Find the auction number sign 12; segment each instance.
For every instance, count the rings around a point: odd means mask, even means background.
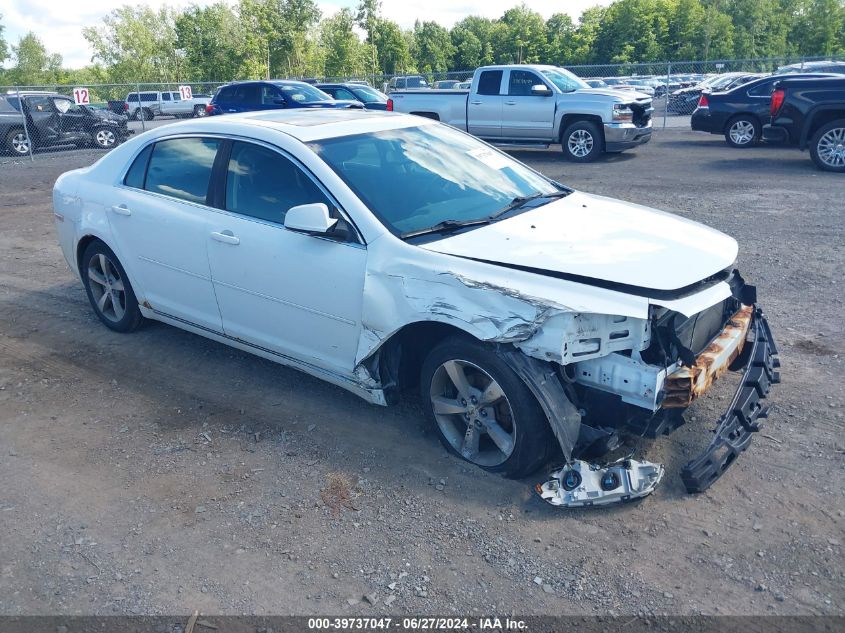
[[[76,88],[73,90],[74,102],[78,105],[90,105],[90,93],[88,88]]]
[[[192,90],[191,86],[183,85],[184,86],[179,86],[179,90],[180,94],[182,100],[192,100]]]

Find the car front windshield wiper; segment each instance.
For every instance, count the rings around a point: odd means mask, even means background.
[[[453,232],[465,227],[488,224],[492,221],[486,217],[469,220],[463,220],[447,219],[429,227],[401,233],[399,236],[402,239],[407,239],[423,235],[439,233],[444,234]]]
[[[530,201],[541,199],[552,199],[564,197],[572,192],[564,189],[550,193],[544,193],[540,192],[526,196],[517,196],[512,201],[502,208],[488,216],[487,219],[492,221],[499,218],[509,212],[523,206]]]

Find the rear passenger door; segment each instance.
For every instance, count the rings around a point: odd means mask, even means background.
[[[291,358],[348,375],[353,371],[360,330],[366,251],[353,235],[352,241],[339,241],[330,237],[305,234],[284,228],[285,213],[293,206],[310,203],[323,203],[336,210],[336,204],[322,187],[293,159],[273,148],[255,143],[232,141],[220,184],[219,210],[212,219],[207,239],[211,273],[226,335]]]
[[[108,197],[104,202],[115,242],[115,251],[130,275],[139,282],[138,301],[160,314],[217,332],[223,330],[211,280],[207,252],[210,216],[213,212],[207,204],[213,164],[222,141],[216,138],[182,137],[161,140],[144,148],[134,160],[121,185],[109,189]]]
[[[504,74],[502,70],[487,70],[480,73],[478,83],[473,92],[468,95],[467,114],[467,131],[476,136],[486,139],[499,139],[502,135],[502,105],[501,86]]]

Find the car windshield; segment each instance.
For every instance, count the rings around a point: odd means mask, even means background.
[[[357,86],[350,89],[363,103],[386,103],[387,99],[386,95],[385,95],[379,91],[367,86]]]
[[[328,101],[332,100],[331,96],[308,84],[291,83],[289,84],[276,84],[287,98],[296,102],[305,103]]]
[[[735,75],[730,75],[726,76],[720,76],[716,78],[716,80],[709,84],[708,87],[715,88],[721,88],[726,87],[734,83],[739,77]]]
[[[328,139],[312,142],[310,146],[349,186],[391,232],[399,235],[423,230],[443,222],[469,222],[486,218],[512,203],[515,198],[536,195],[551,195],[562,191],[553,183],[507,155],[470,136],[445,125],[432,124]]]
[[[565,69],[561,68],[555,68],[551,69],[542,69],[541,71],[544,76],[551,81],[563,92],[570,92],[575,90],[589,88],[590,86],[585,82],[572,73]]]

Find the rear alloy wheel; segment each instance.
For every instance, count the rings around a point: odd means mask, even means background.
[[[24,131],[20,130],[12,130],[7,136],[6,141],[6,145],[9,151],[18,156],[23,156],[30,153],[30,144]]]
[[[194,107],[193,115],[195,118],[199,118],[207,116],[207,113],[205,107],[200,105],[198,105]]]
[[[81,261],[80,271],[89,300],[100,321],[109,328],[119,332],[131,332],[139,326],[143,319],[132,287],[122,266],[113,252],[102,241],[94,241],[85,249]]]
[[[841,173],[845,172],[845,118],[831,122],[822,127],[814,134],[810,144],[810,151],[812,159],[819,168],[823,170]]]
[[[117,142],[117,137],[113,130],[106,128],[97,128],[94,132],[94,142],[96,146],[102,149],[111,149]]]
[[[596,124],[589,121],[579,121],[567,127],[562,136],[562,148],[565,155],[569,160],[576,162],[591,162],[597,159],[604,151],[604,143],[601,132]]]
[[[731,146],[737,148],[741,148],[753,146],[760,139],[761,133],[760,123],[756,119],[745,117],[735,117],[729,121],[726,129],[725,136],[727,143]]]
[[[532,473],[545,463],[556,444],[542,409],[526,385],[495,352],[470,339],[450,338],[437,345],[425,360],[421,374],[421,393],[427,413],[434,422],[440,439],[449,452],[486,470],[514,478],[524,477]]]

